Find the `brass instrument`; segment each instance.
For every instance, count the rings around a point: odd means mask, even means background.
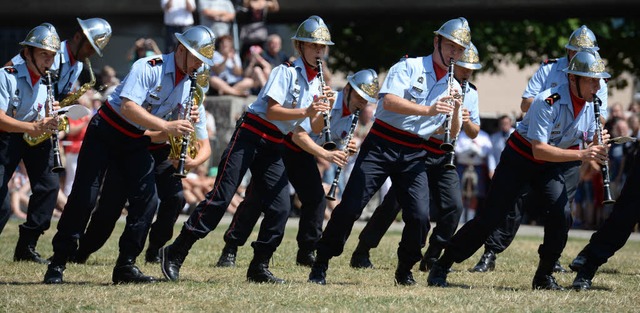
[[[603,181],[604,194],[603,195],[603,204],[609,204],[616,203],[612,196],[610,185],[608,162],[603,163],[601,166],[601,170]],[[600,145],[604,145],[602,134],[602,125],[600,121],[600,111],[601,101],[594,93],[593,98],[594,111],[595,117],[596,127],[595,132]]]
[[[175,177],[185,178],[187,173],[185,169],[185,165],[187,154],[191,157],[190,151],[191,142],[197,142],[197,139],[195,137],[195,130],[189,134],[181,136],[180,145],[179,161],[177,171],[172,175]],[[190,81],[190,89],[186,105],[185,104],[183,115],[184,113],[183,119],[191,120],[190,116],[192,108],[195,102],[195,98],[196,92],[199,89],[197,85],[197,73],[193,72],[189,77]],[[197,151],[195,151],[195,155],[197,155]],[[178,141],[175,138],[174,141]],[[174,146],[172,143],[172,149]]]
[[[85,57],[84,63],[87,67],[90,75],[90,81],[84,84],[77,90],[69,95],[58,104],[62,108],[70,105],[74,103],[85,93],[91,88],[95,85],[96,81],[94,73],[92,69],[90,59]],[[31,146],[35,146],[48,139],[52,135],[48,133],[44,133],[36,137],[32,137],[26,133],[23,135],[23,139]],[[59,131],[69,132],[70,125],[67,116],[62,115],[59,120],[58,132]]]
[[[169,135],[170,153],[168,158],[177,160],[180,159],[180,154],[182,147],[182,136],[175,136]],[[195,132],[191,132],[189,136],[189,143],[186,154],[193,159],[197,156],[199,149],[199,143],[196,137]],[[198,85],[193,95],[193,103],[198,106],[202,105],[204,98],[204,93],[202,87]]]
[[[360,112],[358,108],[353,114],[352,124],[351,125],[346,139],[345,140],[346,143],[344,149],[345,152],[348,153],[348,146],[354,135],[358,123]],[[334,179],[331,185],[330,189],[325,197],[327,199],[331,201],[335,201],[337,197],[335,197],[341,171],[342,171],[342,167],[338,167],[335,172]]]
[[[330,110],[322,112],[324,124],[323,130],[324,137],[324,141],[323,148],[326,150],[333,150],[338,146],[331,140],[330,123]],[[326,85],[324,78],[322,67],[322,61],[319,57],[318,59],[316,59],[318,70],[318,77],[320,80],[321,84],[320,88],[322,93],[324,93],[324,88]]]
[[[456,169],[455,160],[455,144],[457,139],[457,135],[456,138],[452,142],[453,147],[454,145],[454,149],[446,153],[445,160],[443,167],[446,169]],[[464,105],[464,100],[466,92],[467,84],[468,84],[467,80],[462,81],[461,89],[462,87],[461,100]],[[461,132],[458,132],[458,136],[459,134]]]
[[[443,125],[444,129],[444,135],[443,142],[440,146],[440,149],[446,152],[453,151],[454,147],[451,140],[451,114],[447,114],[445,121]],[[454,88],[453,90],[454,74],[454,61],[451,57],[449,66],[448,89],[448,95],[453,97]],[[449,99],[448,103],[453,106],[453,101]]]

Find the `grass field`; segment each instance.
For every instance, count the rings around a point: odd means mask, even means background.
[[[449,275],[450,288],[426,287],[426,274],[415,270],[413,275],[420,284],[410,287],[395,287],[393,281],[396,260],[395,251],[401,234],[397,230],[388,233],[378,249],[372,251],[372,259],[377,268],[370,270],[352,270],[347,263],[356,243],[358,229],[352,234],[343,255],[331,261],[326,286],[306,283],[309,269],[295,265],[295,228],[288,228],[285,239],[272,260],[271,269],[276,275],[287,280],[287,284],[281,285],[254,284],[246,282],[245,273],[253,251],[248,245],[240,249],[237,268],[223,269],[214,267],[223,245],[221,237],[226,225],[221,226],[195,245],[182,268],[180,282],[166,282],[144,285],[111,285],[111,273],[117,254],[117,240],[124,223],[119,223],[116,233],[102,250],[91,256],[87,265],[69,264],[65,273],[66,284],[59,286],[41,285],[46,266],[23,262],[15,263],[12,258],[17,235],[17,221],[10,221],[0,238],[0,312],[64,312],[87,311],[114,312],[461,312],[638,312],[640,303],[640,241],[630,241],[618,254],[602,267],[594,282],[594,290],[586,292],[564,291],[531,291],[531,280],[537,264],[537,248],[542,238],[535,236],[518,236],[511,247],[499,256],[496,271],[482,274],[466,271],[478,260],[482,250],[464,263],[454,265],[454,272]],[[566,266],[588,240],[582,238],[570,238],[561,261]],[[51,241],[56,223],[41,239],[37,250],[47,257],[51,255]],[[147,274],[162,277],[159,265],[145,264],[140,257],[140,267]],[[574,273],[556,274],[557,281],[564,286],[569,286],[574,278]]]

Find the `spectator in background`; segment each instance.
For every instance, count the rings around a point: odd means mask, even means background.
[[[271,64],[272,67],[275,67],[287,61],[292,60],[292,57],[285,54],[282,50],[282,41],[281,37],[277,34],[272,34],[267,37],[264,50],[261,54],[262,58]]]
[[[251,47],[248,57],[247,65],[245,66],[244,75],[252,79],[254,83],[251,94],[257,95],[262,87],[264,87],[271,71],[272,67],[270,63],[264,59],[261,55],[263,51],[260,46],[255,45]]]
[[[265,42],[267,40],[268,32],[266,25],[266,21],[268,13],[274,13],[279,11],[279,5],[278,0],[243,0],[243,6],[247,9],[243,19],[243,25],[240,32],[241,50],[240,48],[241,55],[245,55],[250,46],[257,45],[262,46]]]
[[[234,20],[236,15],[233,3],[229,0],[198,0],[198,9],[200,20],[200,24],[209,27],[214,33],[217,38],[222,36],[231,34],[230,27],[231,29],[231,24]]]
[[[239,55],[234,48],[231,36],[223,36],[216,39],[215,49],[213,58],[212,75],[210,79],[210,87],[220,95],[229,95],[245,97],[249,95],[249,91],[254,85],[253,79],[244,76],[241,60]]]
[[[105,65],[101,70],[100,74],[98,78],[100,80],[99,84],[100,88],[109,89],[107,88],[114,87],[120,84],[120,79],[116,77],[116,72],[114,68],[108,65]]]
[[[141,37],[136,40],[132,46],[128,51],[127,56],[127,60],[130,66],[139,59],[154,55],[159,55],[163,53],[159,48],[157,44],[153,39]],[[115,76],[115,72],[113,76]]]
[[[496,167],[496,162],[494,158],[492,143],[488,134],[484,131],[480,130],[476,138],[472,139],[463,132],[461,132],[456,142],[455,150],[458,174],[460,178],[464,211],[463,221],[466,222],[473,218],[475,214],[478,210],[482,210],[488,189],[490,179]]]
[[[80,148],[89,122],[92,117],[87,115],[77,120],[69,119],[69,131],[61,142],[65,152],[65,177],[63,189],[64,196],[68,196],[70,194],[75,175]],[[78,99],[78,103],[91,109],[92,103],[93,91],[89,91]]]
[[[513,126],[513,122],[511,118],[506,115],[501,115],[498,120],[498,124],[499,130],[491,135],[490,137],[492,148],[493,157],[495,161],[497,166],[500,160],[500,156],[504,148],[505,148],[506,142],[509,137],[514,130]],[[490,177],[492,176],[493,170],[490,171]]]
[[[196,8],[195,0],[161,0],[161,4],[164,14],[165,36],[165,53],[169,53],[173,51],[178,43],[174,33],[183,33],[188,28],[194,24],[193,13]]]

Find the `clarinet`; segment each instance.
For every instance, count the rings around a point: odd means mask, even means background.
[[[440,149],[446,152],[449,152],[454,150],[453,144],[451,140],[451,114],[447,114],[445,121],[443,125],[444,129],[444,135],[443,142],[440,146]],[[451,57],[449,66],[448,89],[448,95],[452,95],[453,91],[454,73],[454,61]],[[453,101],[451,100],[446,101],[451,105],[453,105]]]
[[[456,166],[454,161],[455,159],[455,149],[452,150],[446,153],[444,167],[446,169],[456,169]],[[468,82],[465,79],[462,83],[462,90],[461,99],[462,103],[464,103],[465,95]],[[456,140],[453,140],[452,144],[455,148],[455,144]]]
[[[186,174],[185,167],[186,157],[189,145],[190,135],[182,135],[182,142],[180,154],[177,171],[171,175],[175,177],[185,178],[187,173]],[[189,76],[190,82],[190,89],[187,101],[185,106],[184,113],[184,119],[190,119],[191,110],[194,102],[194,96],[196,91],[197,85],[196,81],[197,77],[196,72]]]
[[[334,179],[328,192],[325,198],[331,201],[336,201],[335,193],[336,195],[337,186],[339,181],[339,177],[343,167],[338,167],[335,172]],[[358,108],[353,114],[354,115],[349,131],[348,135],[346,139],[345,152],[348,153],[348,147],[349,143],[352,139],[358,123],[360,111]]]
[[[610,204],[615,203],[615,200],[613,199],[610,187],[610,182],[608,164],[606,161],[601,167],[601,171],[603,180],[604,195],[602,204]],[[593,98],[594,112],[596,124],[596,135],[600,145],[604,145],[602,134],[602,126],[600,120],[600,110],[601,100],[594,93]]]
[[[333,150],[338,146],[331,140],[330,125],[330,116],[328,111],[322,112],[324,124],[322,131],[324,135],[325,140],[324,141],[323,148],[326,150]],[[324,94],[324,88],[326,85],[324,78],[322,67],[322,61],[319,57],[318,59],[316,59],[318,71],[318,77],[321,83],[320,90]]]
[[[53,163],[52,172],[57,173],[63,172],[65,170],[62,164],[61,157],[59,141],[58,136],[58,129],[57,127],[52,133],[50,138],[52,146],[53,152]],[[47,94],[46,107],[47,115],[51,114],[53,118],[57,119],[57,113],[54,112],[53,108],[53,104],[55,100],[52,83],[51,72],[48,68],[45,72],[46,74],[47,82],[46,86],[47,90]]]

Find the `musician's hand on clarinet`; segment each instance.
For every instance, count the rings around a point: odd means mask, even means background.
[[[323,158],[328,161],[337,165],[340,167],[344,167],[346,164],[348,160],[348,156],[344,151],[338,150],[326,151],[326,149],[324,155],[323,153]]]
[[[189,121],[181,119],[182,120],[176,120],[168,122],[165,123],[165,129],[162,130],[168,134],[175,136],[182,136],[187,135],[191,132],[194,131],[193,125]]]
[[[608,160],[608,156],[607,149],[603,146],[596,143],[591,143],[587,149],[583,150],[581,161],[585,162],[590,161],[594,161],[600,164],[605,164]]]
[[[327,98],[324,96],[320,96],[314,99],[314,100],[309,107],[306,108],[305,115],[308,117],[314,117],[323,112],[330,110],[330,105],[322,100]]]
[[[601,136],[602,134],[603,144],[608,148],[609,148],[611,144],[610,140],[611,138],[611,136],[606,128],[605,127],[602,131]],[[595,138],[593,139],[597,141],[597,138]]]
[[[185,167],[185,172],[187,172],[192,169],[198,166],[194,161],[189,155],[186,155],[185,158],[184,169]],[[179,165],[179,160],[177,159],[175,160],[171,160],[172,164],[173,164],[174,168],[178,169]]]
[[[199,111],[197,103],[191,106],[190,119],[193,124],[194,122],[194,124],[199,122]]]
[[[352,138],[348,144],[346,149],[349,155],[353,155],[357,153],[358,146],[355,138]]]
[[[462,109],[462,123],[466,123],[470,121],[470,113],[468,109],[464,107]]]
[[[40,133],[53,133],[57,130],[58,126],[58,119],[53,117],[45,117],[45,118],[35,123],[39,124],[37,126],[38,130],[39,129]]]
[[[454,98],[451,96],[446,96],[438,100],[432,105],[427,107],[427,116],[434,116],[438,114],[449,114],[453,113],[454,108],[451,104],[447,103]]]
[[[336,98],[336,93],[332,90],[330,86],[325,86],[323,89],[323,93],[326,97],[332,108],[335,102]]]
[[[59,106],[59,101],[54,101],[52,105],[53,111],[56,111],[61,109],[60,104]]]

